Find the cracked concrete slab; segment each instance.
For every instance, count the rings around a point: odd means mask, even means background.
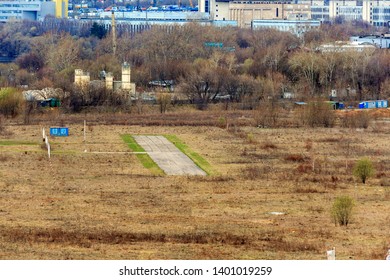
[[[204,171],[195,164],[188,156],[183,153],[172,143],[163,136],[149,136],[140,135],[136,136],[133,136],[135,140],[147,153],[160,168],[168,175],[207,175]]]

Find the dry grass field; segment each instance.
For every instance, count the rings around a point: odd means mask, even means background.
[[[69,128],[70,136],[65,138],[50,138],[52,153],[50,161],[42,145],[42,127],[49,128],[51,124],[48,119],[31,125],[7,124],[0,138],[0,259],[275,259],[326,259],[325,250],[336,246],[337,259],[384,259],[390,240],[390,124],[379,119],[367,129],[327,128],[285,128],[271,129],[257,128],[247,125],[219,127],[216,116],[207,126],[198,126],[181,123],[170,126],[159,123],[142,126],[129,122],[113,125],[87,123],[87,143],[83,143],[82,121],[61,122]],[[121,138],[121,134],[174,134],[210,163],[214,171],[211,176],[158,176],[145,169]],[[334,199],[341,195],[348,195],[356,199],[352,222],[345,228],[334,224],[330,212]],[[352,166],[360,157],[368,157],[373,161],[376,171],[375,176],[364,185],[352,176]],[[246,118],[237,116],[237,123]]]

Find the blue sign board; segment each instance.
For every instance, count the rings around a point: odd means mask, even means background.
[[[50,130],[50,136],[69,136],[69,131],[67,127],[51,127]]]
[[[205,42],[204,45],[206,47],[210,47],[221,48],[223,47],[223,43],[221,42]]]

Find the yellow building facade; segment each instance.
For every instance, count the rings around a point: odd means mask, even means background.
[[[55,1],[55,16],[58,18],[68,18],[68,0],[53,0],[54,3]]]

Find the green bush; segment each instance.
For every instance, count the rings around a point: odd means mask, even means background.
[[[367,158],[363,158],[359,160],[358,160],[353,169],[353,175],[357,177],[361,180],[364,185],[366,181],[369,177],[372,177],[374,173],[374,169],[371,161]]]
[[[350,222],[354,205],[354,203],[353,199],[348,196],[342,196],[336,198],[334,203],[333,204],[331,212],[334,221],[336,225],[337,223],[342,226],[347,226]]]
[[[7,117],[14,117],[18,114],[23,101],[22,95],[20,91],[18,89],[14,88],[2,88],[0,91],[0,114],[1,114]]]

